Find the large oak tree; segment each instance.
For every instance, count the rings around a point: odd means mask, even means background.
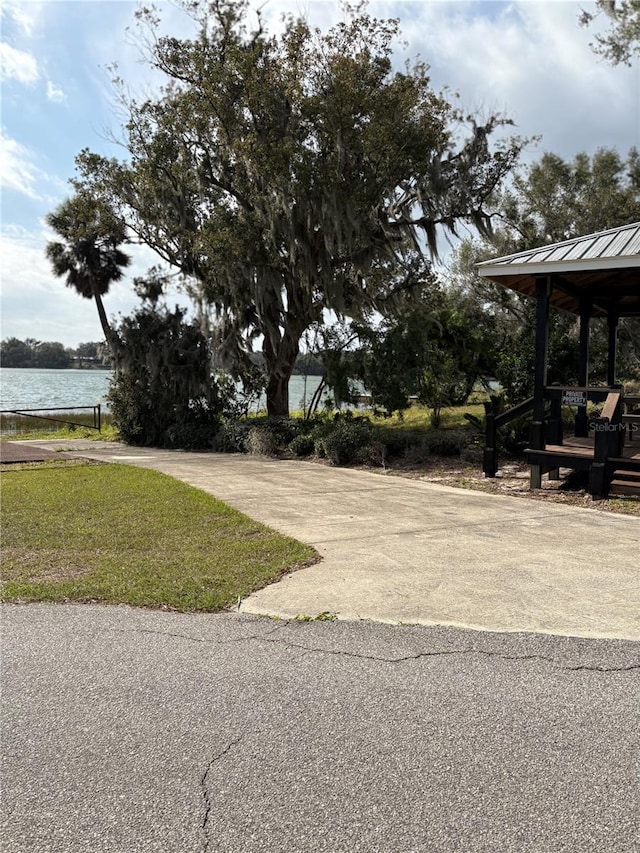
[[[183,4],[194,18],[197,33],[193,39],[160,37],[154,10],[139,13],[149,32],[147,61],[168,78],[159,95],[142,101],[122,95],[128,117],[123,133],[128,156],[122,163],[84,151],[78,159],[78,185],[91,188],[116,207],[135,236],[196,282],[201,295],[218,312],[225,352],[237,360],[259,339],[266,363],[268,413],[288,414],[288,384],[304,330],[332,313],[361,320],[382,309],[403,282],[402,270],[407,264],[407,281],[415,279],[415,258],[426,249],[434,254],[439,230],[452,231],[464,220],[484,231],[489,225],[488,201],[518,158],[522,142],[499,131],[507,122],[493,115],[482,123],[464,116],[430,86],[426,65],[419,61],[394,71],[391,54],[399,33],[397,21],[378,21],[360,9],[324,34],[300,19],[288,18],[280,34],[268,34],[259,22],[251,29],[247,4],[241,0]]]
[[[600,14],[605,14],[608,19],[609,27],[604,33],[596,35],[592,48],[597,55],[601,56],[612,65],[625,64],[631,66],[633,58],[640,55],[640,0],[595,0],[596,12],[582,10],[579,19],[582,26],[589,26]]]

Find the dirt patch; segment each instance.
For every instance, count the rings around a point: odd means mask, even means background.
[[[529,486],[530,469],[525,461],[506,462],[499,470],[495,478],[486,478],[478,466],[464,463],[457,459],[435,457],[425,462],[417,463],[407,463],[400,460],[387,465],[384,473],[454,487],[471,489],[493,494],[499,494],[522,498],[577,506],[605,512],[613,512],[640,517],[640,498],[634,496],[612,497],[605,499],[593,499],[588,492],[588,485],[584,476],[569,469],[560,469],[560,480],[549,480],[545,476],[541,490],[531,490]]]
[[[3,581],[17,581],[31,583],[45,583],[66,581],[89,573],[93,570],[85,564],[76,563],[69,560],[69,554],[63,551],[49,550],[45,551],[14,548],[3,548]]]
[[[0,461],[3,465],[30,462],[39,462],[48,460],[59,459],[60,455],[58,452],[27,445],[17,442],[5,441],[0,441]]]

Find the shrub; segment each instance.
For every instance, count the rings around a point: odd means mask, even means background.
[[[263,456],[277,456],[278,444],[274,433],[267,424],[263,426],[254,426],[249,430],[246,441],[246,449],[249,454]]]
[[[445,457],[451,457],[460,456],[463,450],[472,443],[472,437],[466,430],[434,430],[425,434],[419,439],[407,444],[404,455],[413,462],[420,462],[434,456]]]
[[[387,449],[385,443],[378,441],[372,441],[370,444],[364,445],[356,450],[353,461],[358,464],[384,467],[387,459]]]
[[[640,379],[635,380],[629,380],[624,383],[623,388],[624,394],[628,396],[640,396]]]
[[[437,430],[427,435],[427,442],[431,454],[439,456],[459,456],[464,448],[470,443],[471,439],[469,433],[463,430]]]
[[[117,331],[117,369],[107,395],[115,423],[125,442],[136,445],[193,448],[211,447],[231,392],[230,384],[217,382],[210,372],[210,354],[207,342],[194,322],[184,322],[185,310],[176,307],[172,312],[164,306],[145,303],[129,317],[123,318]]]
[[[289,449],[295,456],[302,457],[311,455],[314,451],[315,447],[315,441],[312,435],[308,434],[299,434],[293,438],[289,445]]]
[[[253,424],[249,421],[242,421],[234,419],[227,419],[222,422],[215,436],[213,447],[217,452],[236,453],[246,453],[248,436]]]
[[[372,441],[372,427],[370,421],[366,418],[357,418],[344,416],[335,421],[332,430],[325,435],[316,437],[315,444],[318,454],[325,457],[334,464],[342,465],[359,461],[358,453],[364,448],[369,447]]]

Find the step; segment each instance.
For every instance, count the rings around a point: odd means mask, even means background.
[[[640,482],[635,482],[619,479],[615,479],[610,483],[609,495],[621,495],[636,496],[640,497]]]
[[[632,458],[618,457],[609,457],[607,461],[615,470],[624,470],[628,472],[640,472],[640,460],[637,456]]]
[[[564,467],[579,470],[589,470],[593,460],[593,453],[569,448],[567,451],[564,447],[557,450],[538,450],[529,448],[525,451],[529,464],[536,464],[548,468]]]
[[[628,470],[622,468],[618,468],[614,470],[613,475],[614,479],[623,480],[632,482],[636,483],[640,486],[640,471]]]

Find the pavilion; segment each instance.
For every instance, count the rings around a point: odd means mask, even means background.
[[[622,386],[616,383],[617,326],[621,317],[640,317],[640,222],[487,261],[478,265],[479,275],[528,297],[536,298],[536,354],[533,398],[497,416],[488,410],[484,470],[489,477],[496,474],[495,433],[497,428],[528,411],[532,411],[530,445],[526,452],[531,469],[531,488],[540,488],[543,474],[556,477],[560,467],[589,471],[589,490],[593,496],[606,496],[611,492],[640,494],[640,415],[636,413],[640,398],[624,396]],[[548,320],[550,305],[577,315],[580,319],[578,385],[574,387],[547,385]],[[590,319],[596,317],[605,318],[608,326],[607,383],[603,386],[589,386],[589,349]],[[561,405],[576,406],[575,435],[563,438]],[[604,404],[601,414],[590,426],[587,415],[588,402]]]

